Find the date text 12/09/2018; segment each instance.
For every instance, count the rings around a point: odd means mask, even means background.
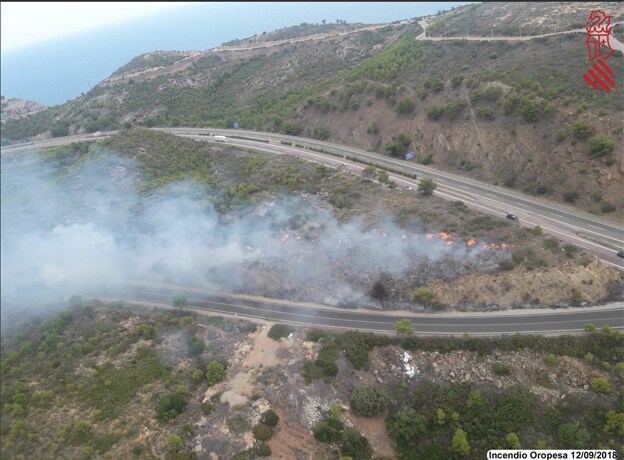
[[[487,460],[578,460],[614,460],[618,458],[617,451],[613,450],[527,450],[491,450],[487,452]]]

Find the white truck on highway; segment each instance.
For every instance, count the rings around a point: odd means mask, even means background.
[[[228,141],[228,137],[227,136],[219,135],[214,135],[213,138],[215,141],[220,142],[226,142]]]

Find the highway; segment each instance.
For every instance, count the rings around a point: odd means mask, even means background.
[[[624,329],[624,303],[620,303],[597,307],[577,308],[547,309],[482,313],[441,313],[433,314],[408,312],[341,309],[318,305],[255,297],[220,293],[203,289],[168,285],[158,287],[139,283],[124,284],[92,289],[84,296],[108,300],[121,300],[163,307],[171,307],[173,296],[181,292],[187,299],[186,309],[254,320],[289,323],[294,325],[343,330],[356,330],[383,333],[395,332],[394,322],[400,319],[410,319],[417,335],[451,335],[460,336],[466,333],[472,336],[497,336],[516,333],[554,335],[583,332],[585,323],[592,323],[598,328],[609,326],[615,329]]]
[[[359,175],[366,164],[345,158],[349,157],[406,173],[431,178],[439,185],[434,195],[451,200],[460,200],[473,209],[503,218],[510,212],[520,217],[520,224],[532,228],[539,224],[544,231],[561,240],[579,246],[611,266],[624,271],[624,259],[617,257],[616,252],[624,247],[624,225],[616,223],[565,205],[522,194],[506,188],[492,185],[415,163],[389,157],[355,148],[311,139],[271,133],[233,129],[201,128],[152,128],[156,130],[209,142],[214,134],[229,136],[228,144],[278,154],[291,154],[310,161],[318,162]],[[79,135],[40,141],[31,144],[3,147],[2,153],[16,152],[33,147],[40,148],[65,144],[82,140],[94,140],[93,135]],[[415,190],[419,181],[390,172],[390,177],[399,184],[399,188],[410,187]],[[98,138],[113,134],[117,131],[101,132]]]
[[[425,177],[432,178],[438,185],[435,195],[451,200],[460,200],[474,209],[504,218],[508,212],[519,216],[521,225],[532,228],[538,225],[555,237],[583,248],[613,267],[624,270],[624,261],[616,255],[617,250],[624,248],[624,226],[571,207],[529,196],[501,187],[488,184],[454,174],[440,171],[433,168],[385,156],[355,148],[309,139],[273,133],[240,130],[207,128],[200,129],[178,128],[155,128],[169,133],[210,141],[206,133],[230,136],[229,144],[276,153],[286,153],[337,168],[343,168],[357,175],[367,165],[345,158],[350,157],[409,174],[415,174],[420,178]],[[401,186],[416,189],[418,180],[391,173],[390,177]]]

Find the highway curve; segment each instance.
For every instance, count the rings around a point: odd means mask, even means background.
[[[435,314],[389,311],[385,312],[360,309],[345,309],[273,299],[220,293],[203,289],[170,285],[156,286],[139,283],[103,287],[89,291],[86,297],[151,304],[157,306],[171,306],[173,297],[180,292],[188,299],[186,308],[249,319],[255,319],[321,328],[368,331],[386,333],[395,331],[394,322],[400,319],[409,318],[418,335],[461,335],[465,334],[491,336],[520,333],[553,335],[582,332],[586,323],[592,323],[597,327],[609,326],[615,329],[624,329],[624,302],[598,307],[527,310],[484,313],[439,313]]]

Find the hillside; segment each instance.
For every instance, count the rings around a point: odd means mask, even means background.
[[[2,458],[73,459],[103,458],[188,460],[205,458],[243,460],[262,457],[293,460],[331,460],[342,454],[358,460],[398,458],[451,459],[481,459],[494,447],[535,449],[608,448],[622,453],[622,408],[619,394],[624,378],[621,334],[608,329],[563,337],[444,338],[390,337],[352,332],[329,334],[325,331],[296,329],[280,324],[254,324],[242,319],[200,315],[185,307],[180,311],[114,302],[110,304],[73,297],[69,307],[54,313],[31,315],[23,311],[11,319],[13,327],[2,335],[0,370],[2,377],[0,428]]]
[[[305,25],[241,40],[208,51],[176,53],[158,52],[138,57],[85,95],[65,105],[49,109],[25,121],[4,123],[2,137],[11,141],[33,136],[52,136],[138,126],[230,126],[237,120],[241,127],[314,137],[388,154],[401,155],[409,149],[415,152],[415,161],[562,202],[620,221],[624,216],[622,147],[623,137],[621,110],[624,100],[621,91],[599,92],[590,88],[581,77],[589,65],[583,32],[519,41],[414,41],[423,30],[414,20],[378,26],[346,25]],[[468,22],[474,34],[488,35],[482,24],[497,24],[496,36],[510,27],[510,18],[520,17],[524,34],[539,33],[556,16],[562,29],[586,22],[589,4],[537,4],[521,11],[507,3],[491,3],[457,9],[430,19],[428,31],[439,32],[443,20],[449,34],[462,32],[452,24]],[[616,76],[624,72],[622,53],[616,52],[608,62]],[[393,146],[393,139],[403,132],[411,142],[407,147]],[[623,13],[621,4],[613,4],[610,13],[617,18]]]
[[[14,120],[22,119],[35,114],[47,108],[47,106],[36,102],[14,98],[5,98],[3,95],[0,100],[1,108],[1,118],[3,122]]]
[[[622,298],[622,275],[575,247],[542,234],[540,227],[529,229],[503,219],[479,214],[463,204],[397,187],[383,172],[369,167],[361,177],[293,157],[243,150],[233,146],[208,144],[142,128],[123,132],[105,140],[52,148],[37,154],[2,157],[3,211],[3,253],[6,265],[14,268],[5,275],[3,299],[15,293],[29,296],[33,287],[59,289],[66,294],[82,281],[139,279],[156,283],[173,282],[211,287],[224,291],[348,307],[418,310],[481,310],[591,304]],[[76,246],[94,262],[84,266],[83,256],[74,255]]]

